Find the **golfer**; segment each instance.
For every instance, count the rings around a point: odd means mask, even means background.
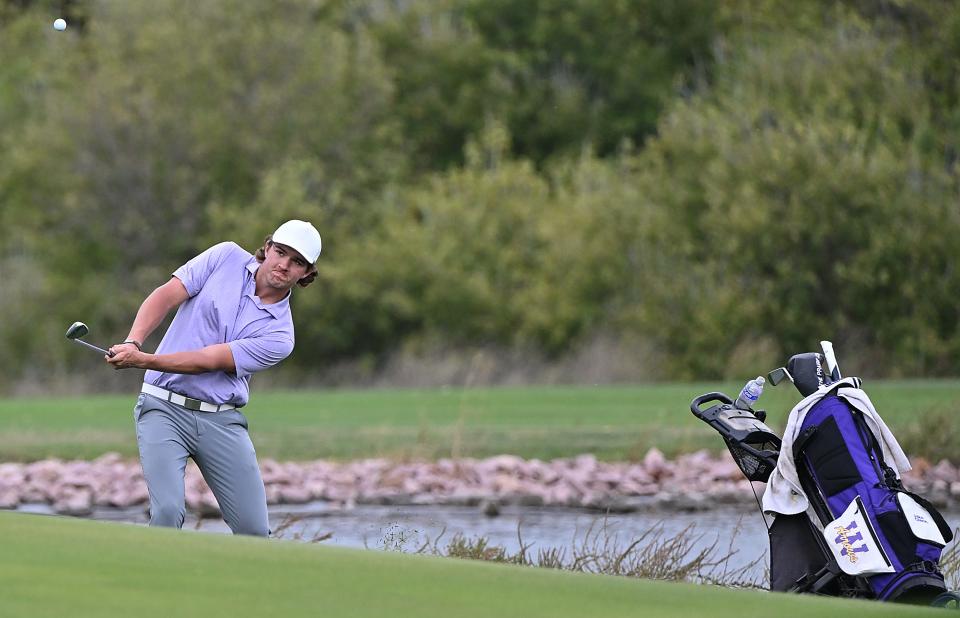
[[[182,527],[185,513],[184,474],[187,458],[193,458],[216,498],[224,518],[234,534],[268,536],[269,529],[264,486],[242,408],[248,402],[250,376],[283,361],[294,349],[294,332],[289,299],[294,285],[307,286],[316,278],[315,264],[321,252],[321,236],[310,223],[293,219],[281,224],[254,256],[231,241],[214,245],[176,270],[169,281],[152,292],[141,304],[126,341],[109,348],[114,355],[105,359],[117,369],[146,368],[143,386],[134,410],[140,458],[150,497],[150,526]],[[155,354],[142,352],[142,344],[171,310],[179,307]]]

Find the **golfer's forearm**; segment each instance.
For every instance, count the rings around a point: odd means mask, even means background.
[[[218,344],[198,350],[165,354],[145,354],[142,368],[160,371],[168,373],[189,374],[194,374],[217,371],[235,372],[235,366],[230,348],[227,344]]]
[[[167,283],[155,289],[141,304],[127,338],[143,343],[164,319],[169,312],[187,299],[188,295],[182,284],[176,279],[172,279]]]

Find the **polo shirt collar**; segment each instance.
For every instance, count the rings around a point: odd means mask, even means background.
[[[263,304],[255,293],[256,286],[255,279],[255,275],[260,265],[252,256],[246,267],[247,271],[252,275],[245,288],[245,294],[251,298],[259,308],[266,311],[276,318],[280,318],[285,313],[289,310],[289,300],[292,294],[292,290],[288,292],[286,296],[278,302],[271,304]]]

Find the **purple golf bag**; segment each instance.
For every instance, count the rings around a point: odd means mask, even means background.
[[[779,470],[785,462],[793,464],[796,475],[789,485],[796,496],[801,489],[810,508],[796,514],[796,508],[777,513],[768,529],[770,542],[770,590],[960,607],[960,594],[948,592],[939,566],[942,550],[953,538],[952,530],[937,509],[924,498],[905,490],[893,465],[907,463],[897,444],[894,461],[886,462],[883,449],[893,440],[862,391],[859,378],[841,379],[830,342],[822,342],[825,352],[795,355],[786,366],[768,373],[768,382],[773,385],[789,378],[804,398],[791,415],[794,424],[789,427],[792,449],[764,424],[766,412],[737,408],[729,397],[716,391],[693,399],[690,411],[719,432],[748,480],[772,483],[771,474],[777,472],[781,483],[788,477]],[[870,424],[891,439],[879,438]],[[704,410],[704,404],[718,402]]]
[[[803,420],[792,453],[802,487],[823,530],[814,525],[813,532],[827,560],[819,572],[806,575],[794,584],[799,589],[823,590],[832,585],[835,592],[886,601],[929,602],[947,590],[938,565],[943,547],[953,539],[952,531],[940,513],[925,499],[904,489],[896,473],[886,462],[877,439],[860,412],[831,392],[812,407]]]

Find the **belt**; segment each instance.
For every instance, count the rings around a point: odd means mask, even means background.
[[[147,383],[143,383],[141,392],[146,393],[164,400],[194,411],[211,412],[217,412],[231,410],[237,407],[233,404],[214,404],[184,396],[174,392]]]

